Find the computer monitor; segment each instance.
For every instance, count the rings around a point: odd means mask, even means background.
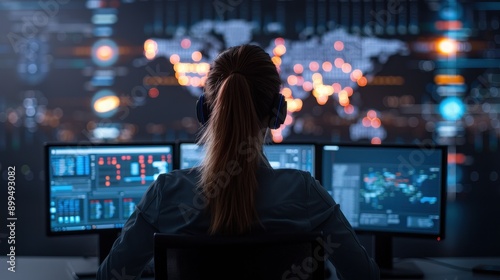
[[[79,144],[60,143],[45,145],[45,165],[47,197],[46,210],[48,235],[90,234],[99,234],[99,255],[100,263],[106,257],[113,243],[124,224],[130,216],[146,190],[159,174],[168,172],[173,169],[173,163],[174,145],[161,143],[107,144]]]
[[[383,276],[402,276],[423,277],[423,274],[414,268],[399,268],[393,266],[392,257],[392,236],[444,238],[444,229],[446,193],[447,150],[445,146],[427,145],[355,145],[339,144],[339,145],[322,145],[322,184],[338,204],[349,222],[357,232],[375,234],[375,258],[381,269]]]
[[[313,176],[315,173],[315,162],[316,158],[315,153],[315,145],[310,143],[304,143],[296,144],[287,143],[285,144],[270,144],[264,145],[264,153],[272,167],[276,169],[281,169],[286,168],[297,169],[310,172]],[[205,154],[203,147],[193,143],[180,143],[180,148],[179,150],[180,154],[179,158],[180,162],[179,165],[181,169],[194,167],[200,164]]]
[[[276,169],[281,169],[285,168],[296,169],[309,172],[314,176],[315,174],[315,144],[309,144],[303,143],[297,144],[285,143],[283,144],[272,144],[264,145],[264,153],[268,160],[271,166]]]

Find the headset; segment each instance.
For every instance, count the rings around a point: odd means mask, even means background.
[[[282,124],[283,124],[287,115],[287,103],[284,96],[282,94],[278,93],[277,97],[273,100],[273,104],[271,108],[270,115],[270,119],[268,125],[269,129],[277,129]],[[209,106],[206,101],[205,95],[203,93],[199,98],[196,103],[196,112],[198,121],[204,126],[210,118],[211,110]]]

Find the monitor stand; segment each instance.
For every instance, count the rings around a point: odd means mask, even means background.
[[[380,271],[380,275],[382,279],[423,279],[424,275],[422,271],[413,263],[401,263],[393,264],[393,249],[392,236],[385,234],[375,234],[375,262],[379,265]]]
[[[109,253],[113,245],[119,234],[115,231],[111,231],[107,232],[102,232],[98,234],[98,247],[99,245],[98,252],[98,266],[103,262]],[[73,272],[74,279],[85,279],[96,278],[97,271],[98,267],[95,267],[95,270],[91,271],[81,272]]]

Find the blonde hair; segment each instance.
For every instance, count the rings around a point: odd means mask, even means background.
[[[279,92],[281,82],[276,68],[269,56],[262,48],[254,45],[244,45],[230,48],[223,52],[217,57],[212,65],[205,84],[205,95],[206,101],[211,111],[210,118],[202,131],[200,142],[205,146],[206,156],[201,166],[201,175],[199,184],[204,195],[211,214],[209,233],[238,234],[250,231],[258,222],[258,218],[255,207],[255,202],[258,185],[256,174],[261,156],[265,134],[263,132],[267,126],[267,122],[271,113],[273,100]]]

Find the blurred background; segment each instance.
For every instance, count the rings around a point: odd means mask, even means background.
[[[500,4],[494,1],[338,0],[288,0],[278,1],[232,0],[201,1],[189,0],[44,0],[36,1],[0,0],[0,166],[2,207],[0,218],[4,221],[7,214],[7,167],[16,166],[16,247],[18,255],[96,255],[96,236],[46,237],[43,142],[107,142],[190,141],[195,139],[199,128],[194,108],[212,61],[219,52],[230,46],[248,43],[258,44],[268,51],[279,70],[283,81],[282,93],[288,98],[289,110],[285,125],[271,133],[272,142],[296,141],[326,143],[418,144],[425,148],[436,144],[449,145],[447,231],[444,241],[395,238],[395,257],[441,256],[498,256],[500,249],[500,202],[499,170],[500,96]],[[0,247],[3,255],[7,252],[7,228],[0,229]],[[362,236],[362,242],[370,249],[370,236]]]

